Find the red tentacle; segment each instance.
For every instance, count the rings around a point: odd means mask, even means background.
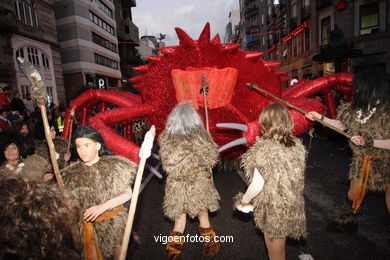
[[[115,154],[123,156],[139,164],[139,159],[138,154],[140,149],[137,145],[125,138],[117,134],[115,130],[110,128],[118,124],[122,124],[128,122],[141,118],[147,117],[149,115],[154,113],[153,107],[146,105],[141,106],[133,107],[120,108],[99,113],[92,117],[88,121],[88,125],[97,129],[102,135],[107,145]]]
[[[69,135],[70,127],[70,115],[73,108],[76,112],[81,110],[83,106],[84,107],[90,107],[103,102],[107,104],[111,104],[115,105],[119,107],[125,107],[137,105],[141,104],[141,97],[128,92],[121,92],[110,90],[87,90],[71,102],[66,112],[64,124],[64,128],[62,136],[67,139]]]
[[[330,118],[335,118],[337,117],[337,113],[336,104],[334,98],[334,94],[333,90],[329,89],[326,91],[324,91],[324,98],[327,109],[328,109],[327,114]]]
[[[345,92],[348,84],[349,85],[353,78],[353,74],[345,73],[336,73],[313,80],[301,85],[294,85],[286,89],[282,93],[282,97],[299,98],[304,97],[308,97],[316,95],[321,93],[329,87],[343,89]],[[340,87],[341,84],[344,87]]]

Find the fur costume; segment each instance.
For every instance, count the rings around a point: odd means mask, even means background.
[[[78,227],[79,231],[80,241],[83,241],[83,220],[82,216],[85,211],[92,206],[101,204],[122,194],[125,193],[126,189],[131,188],[136,173],[137,165],[129,160],[120,156],[101,156],[99,161],[90,166],[82,162],[78,162],[62,170],[65,187],[71,197],[78,202],[81,209]],[[94,222],[94,228],[98,244],[99,244],[102,254],[105,258],[109,258],[112,254],[113,249],[115,245],[121,244],[126,223],[127,213],[123,212],[107,220],[98,222]]]
[[[50,164],[43,158],[38,155],[35,154],[27,156],[25,159],[22,160],[23,166],[19,164],[21,168],[18,171],[18,166],[14,167],[15,166],[10,166],[8,167],[13,167],[13,169],[8,168],[7,166],[7,162],[4,162],[2,166],[0,167],[0,171],[1,173],[6,175],[13,174],[25,176],[32,180],[38,180],[42,181],[43,179],[44,174],[49,171],[48,167],[46,167]]]
[[[200,211],[205,210],[212,212],[219,210],[219,195],[214,185],[212,177],[212,169],[218,160],[217,146],[212,139],[209,133],[203,130],[186,134],[168,134],[164,131],[159,137],[160,151],[160,156],[162,161],[163,169],[167,172],[168,176],[166,181],[164,202],[163,207],[165,216],[174,221],[176,218],[180,217],[182,213],[188,213],[191,218],[197,217]]]
[[[242,157],[242,164],[246,171],[247,177],[252,181],[254,169],[256,167],[264,179],[264,187],[260,194],[253,199],[253,204],[254,208],[253,212],[256,226],[263,231],[267,231],[272,239],[288,237],[299,239],[307,235],[303,193],[304,183],[305,157],[306,153],[305,149],[301,142],[296,137],[294,140],[297,145],[290,147],[286,147],[277,141],[257,137],[256,141]]]
[[[363,162],[363,155],[376,156],[384,156],[385,158],[372,159],[372,166],[367,185],[367,190],[378,191],[384,191],[390,182],[390,150],[372,147],[372,144],[364,147],[357,146],[350,142],[350,146],[353,151],[353,155],[349,173],[349,179],[359,180],[361,174]],[[390,139],[390,107],[383,107],[385,106],[378,107],[374,114],[363,124],[357,121],[356,122],[357,114],[359,109],[352,109],[351,104],[347,103],[339,107],[339,119],[347,129],[349,134],[352,136],[359,135],[363,136],[368,140],[376,139],[377,140]],[[363,115],[364,117],[368,115]]]
[[[59,158],[57,158],[59,169],[63,169],[65,167],[65,163],[64,156],[66,154],[68,143],[65,139],[58,137],[56,137],[53,141],[55,147],[56,153],[58,153]],[[44,158],[48,161],[51,162],[49,149],[48,144],[45,139],[44,141],[37,141],[35,144],[35,153]]]

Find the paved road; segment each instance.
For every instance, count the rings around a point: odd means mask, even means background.
[[[309,235],[306,241],[287,240],[287,251],[288,259],[299,259],[298,255],[302,252],[310,254],[317,260],[340,259],[346,260],[367,259],[390,259],[390,227],[385,205],[384,193],[368,193],[364,202],[363,211],[359,218],[360,223],[358,232],[350,234],[338,234],[326,232],[326,226],[330,219],[340,212],[348,186],[346,177],[351,156],[350,150],[341,143],[322,139],[313,139],[307,166],[305,182],[305,193],[307,224]],[[214,181],[222,199],[220,211],[212,215],[211,221],[218,235],[232,236],[234,241],[230,243],[223,243],[221,251],[214,259],[222,259],[226,260],[235,259],[268,259],[262,233],[255,228],[252,216],[232,211],[232,198],[237,192],[245,190],[246,186],[239,176],[233,171],[219,171],[214,176]],[[166,259],[165,245],[155,241],[155,237],[168,235],[174,224],[163,217],[162,206],[165,179],[160,180],[153,178],[142,193],[140,197],[134,227],[142,242],[139,246],[131,242],[130,259]],[[187,243],[184,248],[182,259],[202,259],[202,248],[200,243]],[[198,221],[189,221],[187,225],[186,234],[197,235]],[[303,136],[304,142],[308,147],[308,136]]]

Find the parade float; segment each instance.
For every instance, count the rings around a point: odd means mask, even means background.
[[[138,162],[139,146],[131,141],[132,131],[132,123],[138,120],[145,120],[148,126],[155,125],[157,137],[163,130],[169,113],[177,103],[191,100],[190,104],[197,109],[209,126],[209,130],[218,146],[223,146],[235,140],[238,145],[222,152],[223,158],[234,158],[243,153],[259,134],[258,116],[264,107],[277,101],[271,97],[249,88],[247,84],[252,83],[274,95],[306,111],[326,112],[333,119],[336,115],[335,93],[343,95],[346,100],[350,99],[353,93],[352,89],[349,85],[352,79],[352,74],[344,73],[333,74],[312,80],[304,80],[285,89],[281,86],[288,80],[287,71],[277,71],[280,62],[261,58],[262,52],[240,50],[240,44],[232,44],[222,43],[218,35],[210,39],[210,25],[206,24],[198,39],[194,40],[181,29],[176,27],[176,32],[180,42],[178,46],[160,48],[161,56],[148,57],[149,64],[132,68],[141,74],[130,79],[142,94],[136,95],[126,92],[107,90],[87,90],[72,101],[67,109],[63,137],[69,138],[73,117],[82,125],[93,126],[101,133],[114,153]],[[313,124],[302,113],[294,109],[290,109],[295,125],[295,134],[299,136],[309,129]],[[231,123],[244,124],[246,127],[238,126],[233,129],[225,127],[219,123]],[[116,126],[121,126],[123,133],[116,132]],[[70,116],[74,110],[74,117]]]

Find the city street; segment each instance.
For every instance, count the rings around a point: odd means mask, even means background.
[[[390,259],[390,233],[385,204],[384,193],[368,193],[364,201],[362,213],[359,217],[359,230],[355,233],[331,233],[326,231],[327,224],[331,218],[340,213],[348,186],[346,178],[351,154],[348,148],[341,142],[316,138],[312,140],[311,149],[306,170],[305,193],[307,224],[309,234],[307,240],[297,241],[287,240],[287,255],[289,260],[298,258],[301,253],[310,254],[316,259],[341,259],[345,260]],[[246,186],[239,176],[234,172],[219,172],[214,175],[214,181],[222,199],[220,211],[212,215],[211,220],[218,236],[232,236],[235,241],[228,243],[223,243],[220,253],[213,259],[268,259],[262,233],[255,228],[252,216],[232,210],[232,198],[238,191],[245,191]],[[166,259],[165,245],[160,242],[155,242],[155,237],[168,235],[174,224],[163,217],[162,206],[165,180],[160,180],[153,178],[142,193],[139,200],[134,228],[141,241],[140,245],[131,244],[130,253],[130,259]],[[202,247],[200,243],[187,243],[184,247],[182,259],[202,259]],[[185,234],[196,236],[198,225],[197,221],[188,221]],[[309,139],[307,135],[303,137],[306,147],[308,147]]]

